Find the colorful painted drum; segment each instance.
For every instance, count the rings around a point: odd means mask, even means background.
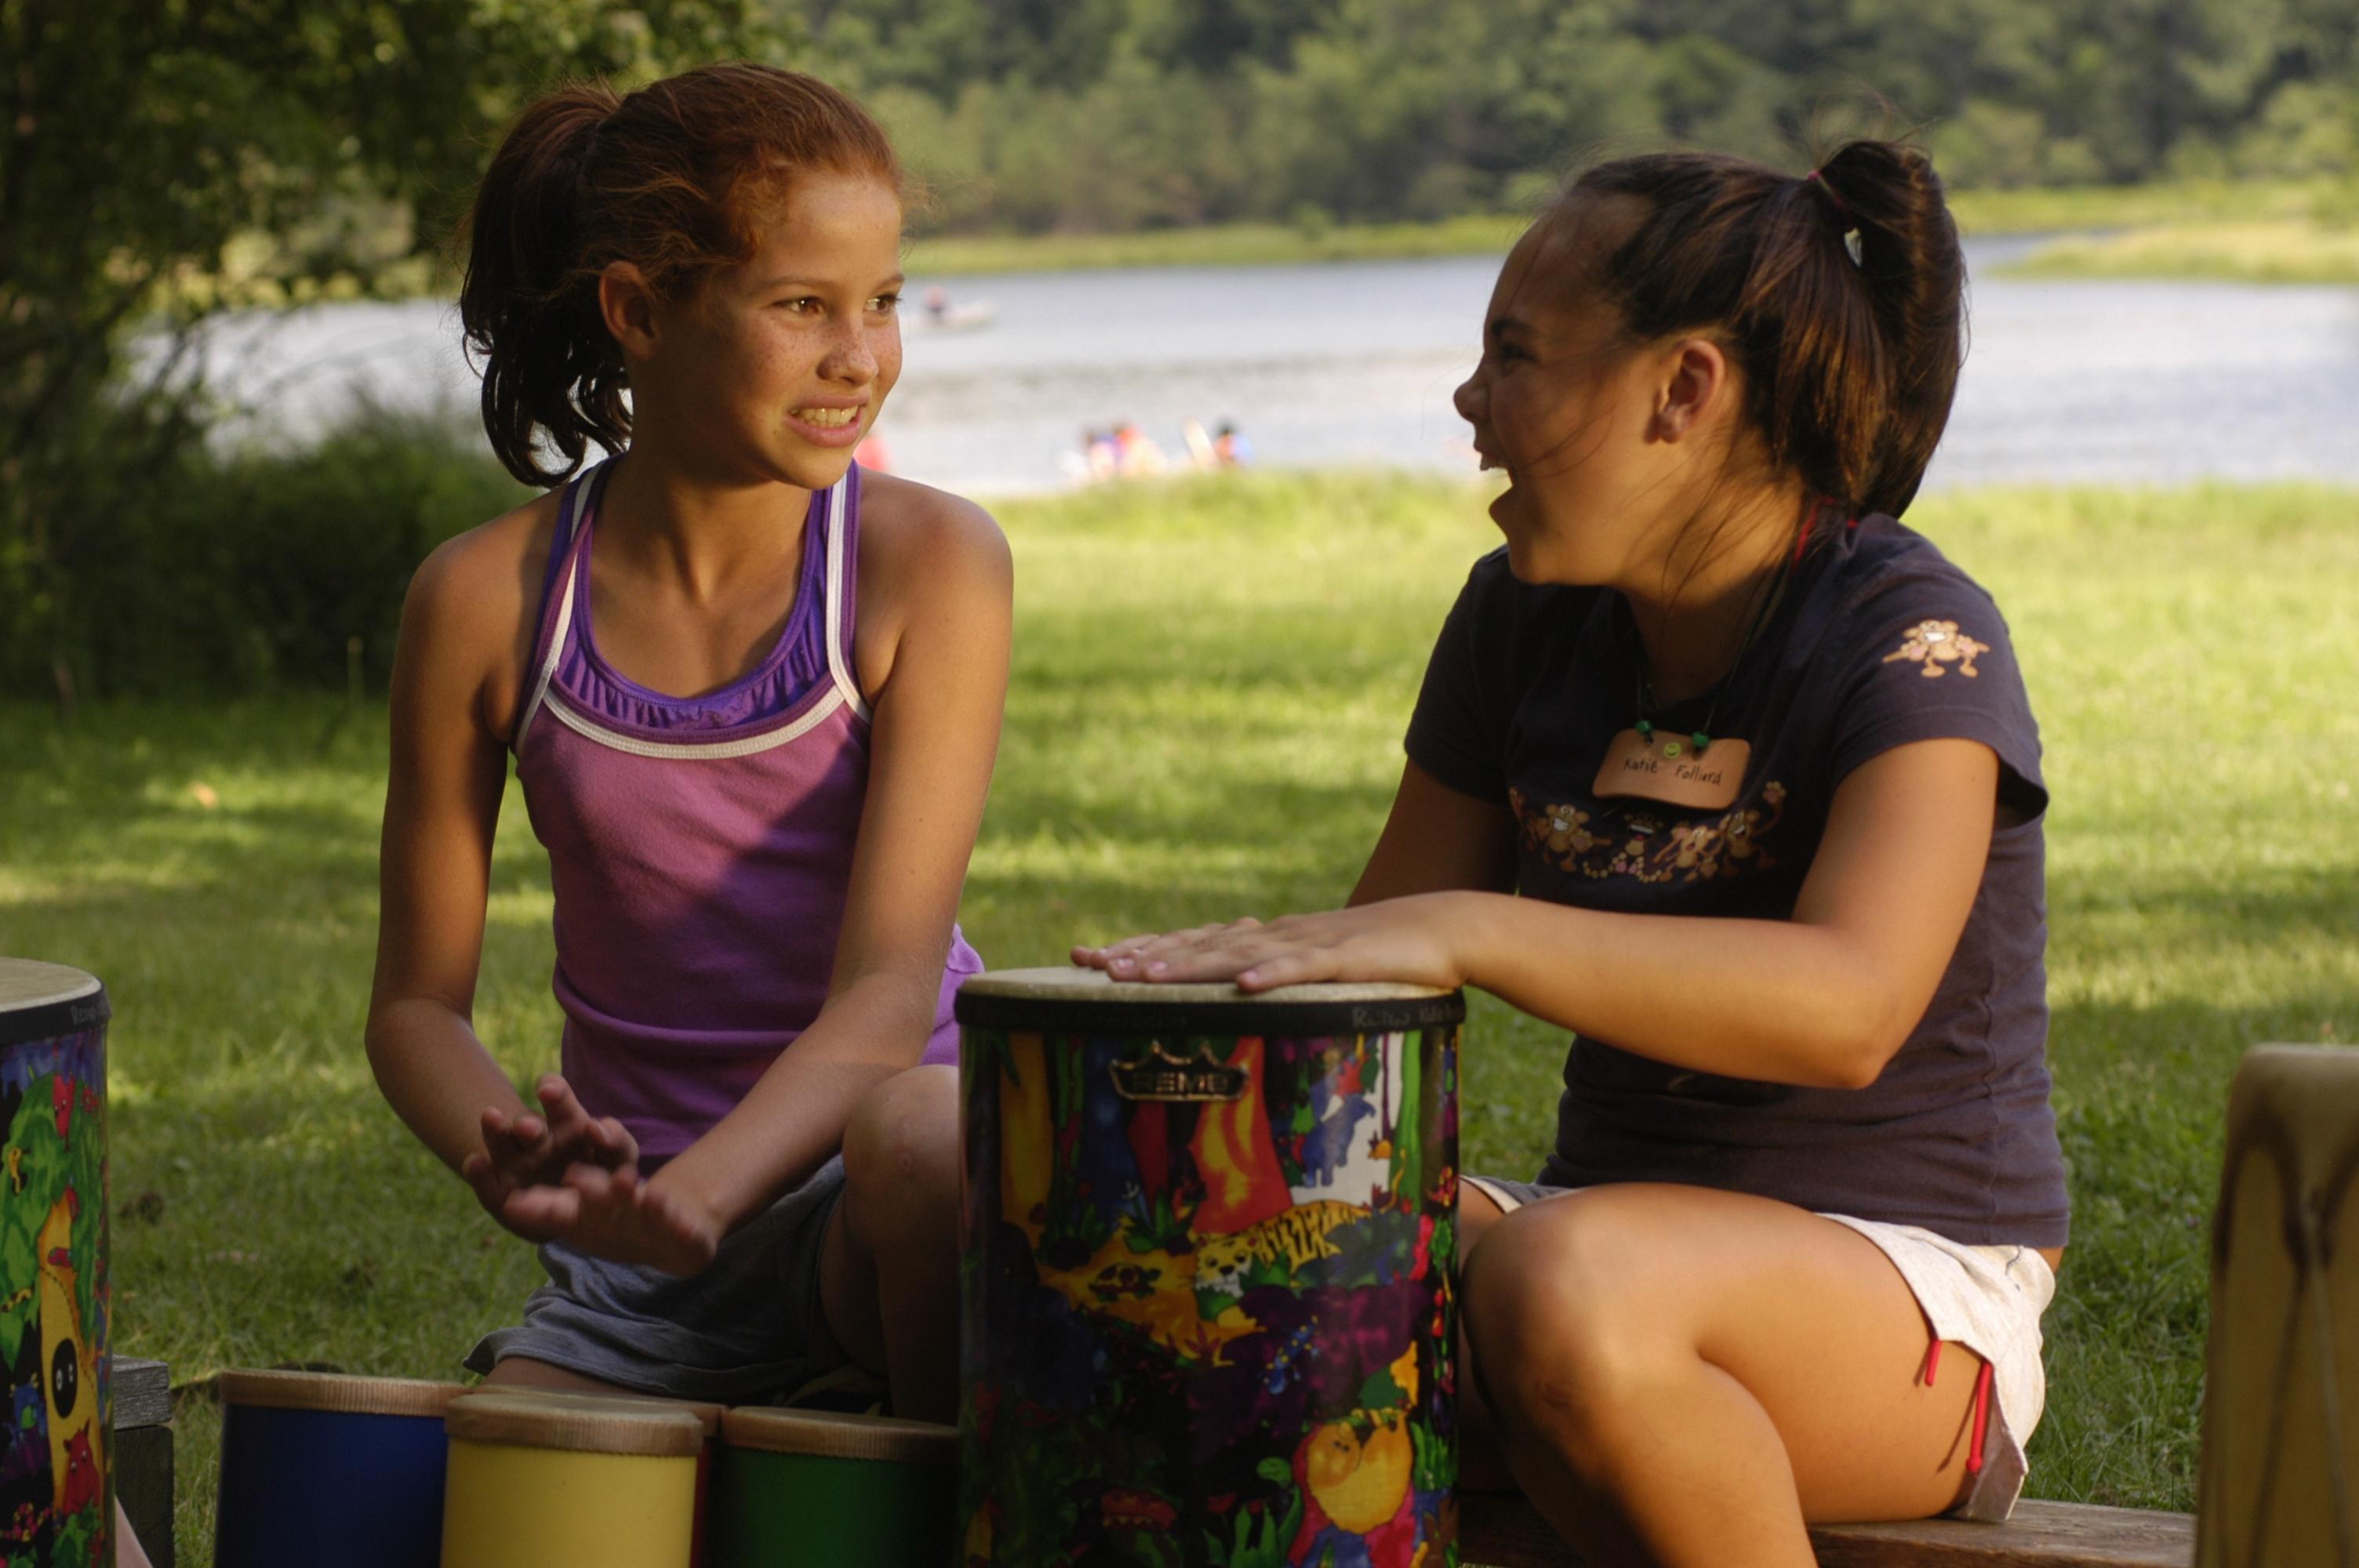
[[[11,1399],[0,1454],[0,1562],[27,1565],[111,1564],[114,1559],[112,1487],[105,1073],[106,994],[97,979],[67,967],[0,957],[0,1123],[5,1123],[5,1181],[0,1181],[0,1365],[6,1372]]]
[[[1455,1062],[1463,998],[1405,985],[1313,985],[1245,997],[1230,986],[1115,984],[1095,971],[1051,968],[979,975],[960,990],[965,1150],[961,1513],[964,1562],[1041,1568],[1085,1560],[1228,1568],[1440,1568],[1455,1558]]]
[[[2203,1411],[2196,1561],[2200,1568],[2246,1568],[2353,1563],[2354,1499],[2359,1499],[2359,1444],[2352,1422],[2359,1408],[2359,1049],[2276,1045],[2252,1049],[2238,1066],[2229,1098],[2223,1177],[2212,1237],[2210,1342]]]
[[[333,1542],[336,1560],[351,1568],[433,1568],[440,1559],[446,1456],[443,1411],[465,1387],[450,1382],[275,1370],[229,1369],[216,1381],[223,1416],[215,1543],[215,1568],[297,1568],[320,1562],[324,1543]]]
[[[709,1533],[712,1568],[944,1568],[953,1561],[957,1429],[927,1422],[821,1411],[740,1408],[727,1413]]]
[[[449,1462],[440,1561],[444,1568],[582,1568],[585,1564],[628,1564],[632,1568],[689,1568],[694,1538],[699,1457],[705,1442],[704,1422],[692,1411],[658,1401],[500,1388],[477,1390],[452,1401],[446,1414]]]

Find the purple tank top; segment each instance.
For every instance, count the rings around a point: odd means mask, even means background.
[[[817,1015],[828,993],[867,778],[869,713],[852,675],[859,470],[810,500],[797,596],[777,645],[756,670],[723,689],[695,698],[670,697],[629,682],[599,657],[592,633],[589,565],[595,512],[608,465],[577,478],[561,498],[515,751],[530,821],[550,857],[557,957],[552,988],[564,1013],[563,1071],[590,1111],[620,1119],[652,1162],[679,1152],[728,1112]],[[925,1062],[956,1061],[951,996],[981,961],[954,926]]]

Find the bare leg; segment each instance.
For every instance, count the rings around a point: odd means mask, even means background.
[[[636,1390],[583,1375],[552,1364],[522,1356],[513,1356],[501,1359],[484,1379],[485,1386],[556,1390],[564,1391],[638,1394]]]
[[[1507,1464],[1535,1506],[1598,1563],[1613,1560],[1593,1531],[1603,1517],[1627,1524],[1626,1559],[1644,1563],[1806,1568],[1813,1563],[1803,1521],[1925,1517],[1951,1506],[1964,1488],[1969,1407],[1978,1362],[1958,1346],[1935,1388],[1920,1379],[1930,1332],[1912,1294],[1878,1249],[1851,1229],[1772,1200],[1692,1187],[1634,1184],[1591,1189],[1528,1206],[1490,1226],[1466,1270],[1466,1323]]]
[[[114,1508],[115,1545],[114,1561],[115,1568],[152,1568],[151,1561],[135,1534],[118,1498]]]
[[[956,1421],[958,1406],[960,1132],[956,1070],[936,1065],[911,1069],[881,1085],[857,1106],[844,1135],[846,1192],[831,1220],[822,1252],[821,1293],[830,1329],[854,1362],[886,1378],[896,1414],[947,1423]]]

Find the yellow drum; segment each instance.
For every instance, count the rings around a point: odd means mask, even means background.
[[[694,1411],[655,1401],[500,1389],[477,1390],[452,1401],[444,1420],[450,1442],[441,1562],[444,1568],[574,1568],[610,1563],[639,1568],[690,1568],[695,1531],[700,1454],[705,1443],[706,1422]]]
[[[2197,1530],[2199,1568],[2256,1568],[2359,1562],[2359,1049],[2266,1045],[2246,1054],[2230,1097],[2223,1180],[2213,1234],[2211,1325]]]

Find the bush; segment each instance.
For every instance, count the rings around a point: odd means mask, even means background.
[[[0,671],[7,689],[29,696],[50,691],[61,663],[79,695],[179,694],[343,686],[349,640],[361,639],[364,678],[380,687],[389,672],[402,596],[418,564],[441,540],[511,508],[527,496],[468,432],[429,417],[364,411],[315,446],[291,453],[252,449],[223,453],[194,440],[153,465],[114,460],[113,442],[85,442],[82,469],[59,488],[71,499],[49,545],[40,594],[11,592],[12,613],[0,625]]]

